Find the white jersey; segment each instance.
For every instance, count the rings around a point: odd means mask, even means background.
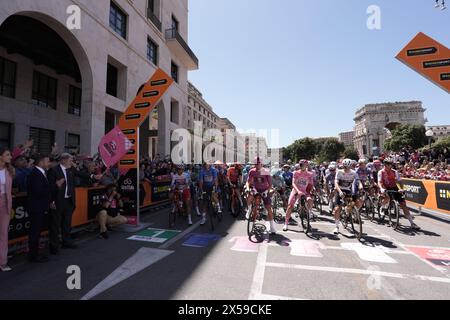
[[[357,174],[354,170],[349,171],[351,172],[346,173],[345,170],[338,170],[336,176],[335,181],[339,186],[341,190],[353,191],[353,187],[355,184],[359,179],[358,175]]]

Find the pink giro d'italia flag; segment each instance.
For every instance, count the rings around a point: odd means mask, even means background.
[[[131,149],[133,145],[127,137],[123,133],[119,126],[116,126],[115,128],[103,137],[100,143],[99,148],[99,152],[106,167],[109,168],[113,166],[118,163],[123,156]]]

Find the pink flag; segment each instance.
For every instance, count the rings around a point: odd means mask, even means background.
[[[103,137],[100,143],[99,148],[99,152],[106,167],[109,168],[113,166],[120,161],[121,158],[131,149],[133,145],[127,137],[123,133],[119,126],[116,126],[115,128]]]

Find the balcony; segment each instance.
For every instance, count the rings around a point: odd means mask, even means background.
[[[166,29],[166,37],[167,45],[174,55],[178,57],[182,63],[186,66],[188,70],[199,70],[199,61],[198,59],[188,45],[181,36],[176,29]]]
[[[158,17],[157,17],[151,9],[148,9],[147,12],[147,17],[157,29],[161,32],[162,32],[162,24]]]

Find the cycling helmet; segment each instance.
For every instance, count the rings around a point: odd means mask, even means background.
[[[337,166],[337,162],[333,161],[334,162],[330,162],[329,166],[335,166],[336,167]]]
[[[335,171],[337,167],[335,166],[337,165],[330,165],[329,168],[329,170],[334,171]]]
[[[307,160],[301,159],[303,160],[300,160],[298,164],[300,165],[298,166],[305,166],[309,164],[310,164]]]
[[[296,171],[300,169],[300,164],[295,164],[294,169]]]
[[[363,158],[364,159],[361,159],[357,162],[360,164],[367,164],[367,160]]]
[[[392,165],[393,164],[393,160],[389,158],[387,158],[382,162],[386,165]]]
[[[344,168],[350,168],[352,166],[353,162],[351,159],[347,159],[343,160],[342,164]]]

